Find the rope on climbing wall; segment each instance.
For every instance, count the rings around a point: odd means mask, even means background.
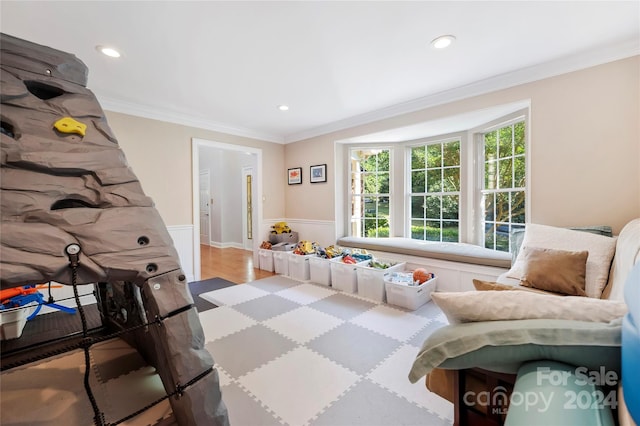
[[[91,346],[104,341],[110,340],[130,332],[153,325],[159,325],[166,319],[193,308],[195,304],[190,304],[171,312],[164,316],[158,316],[152,321],[140,324],[116,331],[107,335],[90,337],[83,338],[82,341],[58,348],[42,353],[10,363],[3,365],[0,371],[5,371],[28,364],[55,356],[81,348],[86,345]]]
[[[80,302],[79,294],[77,288],[77,270],[79,263],[80,246],[71,243],[66,249],[70,262],[72,274],[72,283],[76,304],[81,317],[83,337],[82,341],[77,346],[83,347],[85,362],[84,387],[94,412],[94,422],[96,426],[115,426],[133,418],[148,410],[163,401],[173,397],[179,398],[183,395],[185,390],[200,380],[208,375],[214,370],[212,366],[190,380],[184,385],[177,383],[173,391],[115,422],[111,423],[105,423],[105,417],[103,412],[99,408],[89,382],[91,366],[89,348],[97,342],[113,338],[125,333],[131,332],[139,328],[154,324],[161,325],[164,320],[173,316],[189,310],[193,308],[194,304],[187,305],[171,312],[163,316],[157,315],[154,321],[136,326],[110,334],[101,338],[93,339],[87,336],[87,323],[83,308]]]
[[[151,325],[158,324],[162,321],[162,318],[156,318],[154,321],[141,324],[106,335],[102,336],[89,337],[83,338],[82,341],[68,345],[45,352],[7,364],[2,366],[1,371],[5,371],[28,364],[75,350],[80,349],[85,345],[91,346],[98,343],[118,337],[123,334]],[[62,338],[60,340],[64,340],[67,338]]]
[[[214,370],[210,367],[190,380],[184,385],[177,383],[174,390],[121,419],[111,423],[106,423],[104,413],[100,411],[90,385],[90,375],[91,363],[89,350],[92,345],[115,338],[130,332],[153,325],[161,326],[164,320],[194,308],[195,304],[190,304],[163,315],[157,315],[153,320],[124,329],[119,330],[108,335],[92,337],[88,336],[88,327],[84,309],[80,301],[80,297],[77,286],[77,271],[79,264],[80,247],[76,244],[72,244],[66,248],[71,270],[71,282],[74,293],[74,297],[81,320],[82,326],[82,340],[78,342],[11,363],[2,366],[1,371],[7,370],[78,349],[83,349],[85,362],[84,387],[94,412],[94,422],[96,426],[116,426],[137,416],[165,400],[173,397],[180,398],[187,389],[208,375]]]
[[[77,287],[77,270],[79,262],[80,247],[76,244],[71,244],[66,247],[66,252],[69,258],[72,275],[71,281],[78,310],[81,320],[82,326],[83,338],[81,342],[81,346],[84,352],[85,365],[84,382],[85,391],[90,401],[94,414],[94,422],[96,426],[104,426],[104,415],[100,410],[90,385],[90,374],[91,366],[89,349],[91,345],[91,341],[87,336],[87,332],[88,328],[83,306],[80,301],[79,293]]]
[[[161,325],[164,320],[179,314],[193,308],[194,304],[190,304],[169,313],[163,316],[158,315],[154,320],[114,332],[105,336],[89,337],[85,335],[86,331],[83,328],[83,341],[50,351],[3,366],[2,371],[8,370],[14,368],[68,352],[81,348],[86,349],[95,344],[118,337],[124,334],[153,325]],[[104,417],[102,413],[97,419],[103,423],[97,423],[106,426],[115,426],[131,419],[146,411],[165,400],[175,396],[180,397],[184,392],[188,388],[209,374],[213,371],[213,366],[206,370],[189,381],[184,385],[177,384],[175,389],[170,393],[152,402],[138,410],[115,422],[106,424],[104,422]],[[72,267],[72,283],[77,282],[77,270]],[[78,300],[76,300],[80,312],[81,306]]]
[[[213,367],[211,367],[206,370],[200,374],[196,376],[184,385],[177,384],[175,390],[168,394],[152,402],[140,409],[126,416],[121,419],[107,425],[108,426],[115,426],[131,419],[148,410],[154,406],[165,400],[175,396],[179,397],[183,394],[186,389],[196,383],[200,380],[205,377],[213,371]]]

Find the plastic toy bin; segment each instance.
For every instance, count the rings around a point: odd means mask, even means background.
[[[278,274],[288,276],[289,274],[289,261],[290,251],[273,251],[273,260],[275,273]]]
[[[310,258],[315,257],[315,254],[305,255],[300,255],[292,253],[288,257],[289,269],[289,276],[293,279],[301,281],[308,281],[310,278],[310,267],[309,262]]]
[[[273,251],[268,249],[259,249],[259,269],[271,272],[275,271],[274,270]]]
[[[419,285],[415,285],[411,286],[403,283],[395,283],[390,280],[390,275],[385,275],[384,280],[387,299],[387,303],[405,308],[409,310],[415,310],[429,301],[431,293],[436,288],[437,276]]]
[[[361,296],[379,302],[386,302],[386,295],[384,277],[385,273],[404,270],[405,262],[398,263],[393,261],[381,259],[375,259],[371,261],[367,261],[357,265],[356,271],[357,273],[357,293]],[[370,266],[372,262],[378,262],[392,265],[388,268],[382,269]]]
[[[331,280],[331,262],[333,259],[329,259],[316,256],[309,258],[310,277],[310,281],[321,285],[330,286],[332,281]],[[338,257],[334,258],[334,259],[338,259]]]
[[[365,261],[354,264],[343,263],[341,258],[337,258],[330,261],[331,269],[331,284],[334,289],[346,292],[353,293],[357,293],[357,279],[356,266],[360,263],[364,263],[369,261]]]
[[[7,340],[21,337],[22,333],[27,321],[28,316],[32,314],[36,307],[36,305],[27,305],[22,307],[4,310],[0,311],[0,340]]]

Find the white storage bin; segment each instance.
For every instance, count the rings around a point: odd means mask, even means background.
[[[35,303],[23,307],[4,310],[0,311],[0,340],[6,340],[18,338],[21,336],[27,321],[27,317],[32,314],[36,307]]]
[[[332,259],[328,259],[315,256],[309,259],[310,277],[310,281],[319,284],[327,286],[331,286],[331,263]],[[336,257],[335,259],[340,259]]]
[[[357,279],[356,266],[359,263],[351,264],[343,263],[341,258],[340,258],[330,260],[331,268],[331,284],[334,289],[355,294],[357,290]],[[369,261],[359,262],[360,263],[368,262]]]
[[[289,276],[289,257],[291,252],[287,251],[273,251],[273,260],[275,273],[280,275]]]
[[[271,272],[275,271],[274,270],[273,251],[268,249],[259,249],[259,269]]]
[[[289,276],[293,279],[301,281],[308,281],[310,278],[310,269],[309,262],[310,258],[315,257],[315,254],[305,255],[300,255],[292,253],[288,257],[289,265]]]
[[[282,243],[274,244],[272,246],[272,251],[284,251],[289,252],[293,251],[296,247],[296,244],[292,244],[283,242]]]
[[[298,236],[298,232],[292,232],[277,234],[269,234],[269,242],[273,244],[283,243],[287,243],[295,245],[299,240]]]
[[[402,307],[411,310],[415,310],[426,303],[431,299],[430,294],[436,288],[437,276],[417,286],[412,286],[391,282],[389,276],[385,276],[384,279],[387,298],[387,303]]]
[[[357,273],[357,291],[360,296],[380,302],[386,302],[386,297],[384,277],[386,272],[402,271],[406,263],[404,262],[397,263],[391,260],[379,259],[374,259],[357,265],[356,271]],[[370,266],[372,261],[379,262],[392,265],[385,269],[375,268]]]

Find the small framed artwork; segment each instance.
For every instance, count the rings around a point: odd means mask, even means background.
[[[302,170],[301,166],[296,168],[292,168],[288,169],[288,183],[289,185],[300,184],[302,183]]]
[[[327,182],[326,171],[326,164],[322,164],[320,165],[316,165],[310,166],[310,182],[313,183]]]

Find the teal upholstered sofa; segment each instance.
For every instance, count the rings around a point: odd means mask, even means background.
[[[484,424],[529,425],[625,425],[640,424],[640,283],[640,219],[635,219],[626,225],[617,238],[603,298],[626,302],[629,311],[625,317],[606,322],[596,322],[565,319],[527,319],[473,322],[448,325],[434,332],[424,343],[411,369],[409,378],[414,383],[426,375],[428,387],[458,405],[464,402],[459,380],[461,372],[473,369],[495,374],[491,383],[501,391],[503,383],[512,383],[510,406],[502,405],[494,423]],[[437,386],[429,384],[429,374],[454,372],[446,378],[458,392],[442,392],[442,382]],[[456,420],[457,424],[476,424],[460,414],[456,406]],[[474,401],[467,398],[465,404]]]

